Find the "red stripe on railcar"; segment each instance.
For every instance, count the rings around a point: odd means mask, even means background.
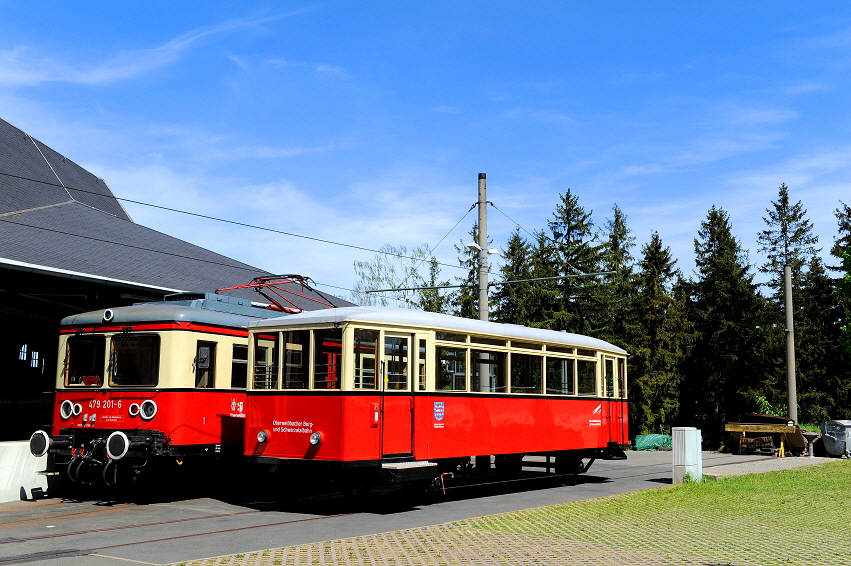
[[[136,332],[147,331],[165,331],[178,330],[191,331],[230,336],[248,337],[248,330],[216,326],[199,323],[176,321],[174,322],[141,323],[121,325],[107,324],[84,326],[72,326],[60,328],[60,334],[93,333],[119,332],[128,331]]]
[[[76,391],[62,390],[55,393],[53,435],[59,435],[62,428],[85,429],[132,430],[159,430],[169,437],[171,446],[243,442],[245,418],[245,393],[241,391],[201,390],[103,390]],[[145,420],[139,415],[131,416],[129,412],[130,404],[139,404],[148,399],[154,400],[157,405],[157,412],[151,420]],[[61,403],[67,399],[82,406],[81,414],[64,420],[60,413]],[[92,414],[97,415],[93,424],[90,419]]]

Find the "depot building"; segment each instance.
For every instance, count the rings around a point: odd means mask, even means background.
[[[0,119],[0,384],[0,441],[28,439],[33,431],[50,423],[53,391],[57,367],[58,324],[62,318],[76,313],[159,300],[166,294],[185,291],[212,292],[216,289],[241,285],[268,272],[135,223],[104,181],[28,134]],[[308,298],[292,295],[292,301],[304,311],[327,307],[310,299],[312,292],[297,290]],[[227,293],[261,302],[264,298],[246,288]],[[348,306],[352,303],[333,297],[335,306]]]

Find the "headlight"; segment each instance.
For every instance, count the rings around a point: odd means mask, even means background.
[[[33,456],[40,457],[46,454],[51,444],[51,440],[48,434],[42,430],[38,430],[32,434],[29,444],[31,453]]]
[[[74,405],[71,401],[66,399],[61,403],[60,410],[60,414],[61,418],[66,419],[70,418],[74,412]]]
[[[145,420],[150,420],[156,415],[157,411],[157,404],[152,400],[146,400],[141,403],[139,411],[139,415]]]
[[[311,434],[309,440],[311,445],[319,445],[322,441],[324,438],[324,434],[318,431]]]
[[[73,414],[74,416],[78,416],[82,413],[82,408],[81,404],[77,403],[73,405]]]
[[[267,441],[269,434],[268,436],[268,431],[264,430],[262,430],[257,433],[257,441],[260,443],[264,443]]]
[[[133,417],[137,416],[140,412],[140,407],[138,403],[133,403],[128,407],[128,412],[131,417]]]
[[[124,432],[120,431],[115,431],[109,435],[106,445],[106,452],[108,457],[113,460],[117,460],[123,458],[128,452],[130,445],[130,441]]]

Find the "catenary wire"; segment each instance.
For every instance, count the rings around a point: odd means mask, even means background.
[[[390,254],[380,250],[318,238],[241,222],[168,207],[112,195],[117,200],[197,217],[274,233],[344,247],[386,255]],[[101,193],[78,188],[12,174],[7,172],[0,171],[0,175],[27,181],[39,183],[107,198],[111,198]],[[461,268],[460,266],[437,262],[442,266],[456,268]],[[407,259],[417,260],[421,258],[401,256]]]
[[[492,202],[488,201],[490,205],[502,214],[518,227],[528,234],[534,239],[536,237],[532,233],[527,230],[521,225],[510,217],[503,211]]]

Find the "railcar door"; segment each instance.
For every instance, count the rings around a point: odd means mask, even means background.
[[[413,358],[411,354],[411,335],[385,333],[381,365],[382,413],[382,456],[412,454],[413,399],[411,389],[411,371]]]
[[[603,356],[603,394],[605,398],[604,425],[606,432],[606,442],[620,439],[620,422],[619,418],[620,412],[619,404],[616,400],[615,359],[611,357]]]

